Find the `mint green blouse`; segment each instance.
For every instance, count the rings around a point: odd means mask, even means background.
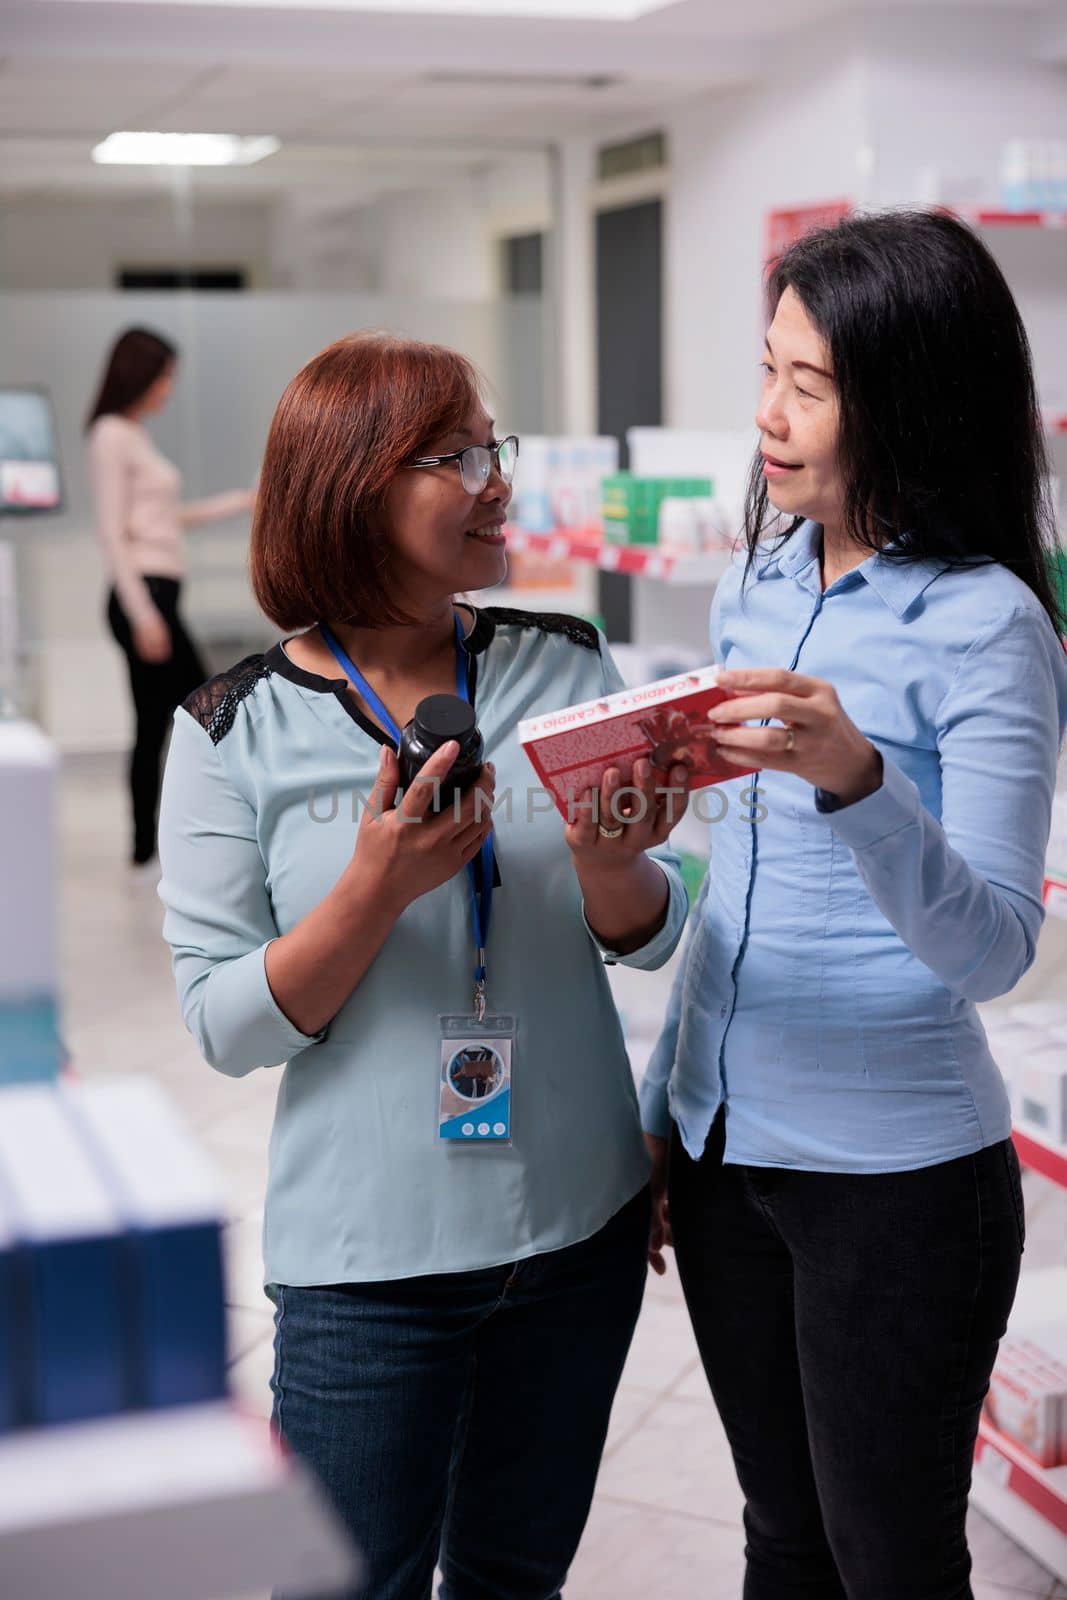
[[[645,947],[624,957],[600,946],[588,925],[560,818],[517,740],[518,721],[618,690],[622,682],[599,631],[575,618],[469,607],[475,618],[464,640],[479,725],[497,773],[496,848],[500,874],[488,947],[488,1006],[517,1017],[510,1147],[454,1145],[437,1139],[440,1014],[470,1010],[474,951],[469,883],[465,872],[407,907],[367,973],[326,1028],[310,1037],[295,1027],[276,1004],[265,976],[264,953],[270,941],[299,922],[333,888],[353,853],[362,797],[371,793],[385,735],[358,710],[343,678],[320,677],[295,666],[280,643],[203,685],[176,711],[162,794],[159,840],[164,926],[185,1021],[208,1065],[234,1077],[285,1062],[272,1134],[264,1236],[266,1281],[297,1285],[367,1281],[484,1268],[566,1246],[594,1234],[647,1180],[647,1164],[625,1044],[604,968],[605,960],[652,970],[670,958],[684,926],[688,903],[675,855],[667,846],[651,852],[669,881],[666,923]]]

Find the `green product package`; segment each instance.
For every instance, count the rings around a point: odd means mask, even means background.
[[[638,478],[627,471],[604,478],[602,485],[602,513],[604,536],[608,542],[618,544],[654,545],[658,543],[659,512],[663,500],[669,498],[709,498],[715,490],[711,478]]]

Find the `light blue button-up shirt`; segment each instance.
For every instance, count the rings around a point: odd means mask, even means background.
[[[666,1135],[674,1118],[689,1153],[698,1158],[718,1108],[726,1104],[727,1162],[829,1171],[874,1172],[912,1169],[967,1154],[1009,1136],[1009,1102],[974,1004],[1008,992],[1031,964],[1042,919],[1041,891],[1058,752],[1067,718],[1067,657],[1045,611],[1023,582],[998,563],[950,569],[940,562],[897,563],[877,553],[822,590],[820,526],[807,522],[774,554],[763,553],[743,589],[741,556],[719,586],[711,613],[714,658],[728,668],[780,666],[832,682],[846,712],[883,754],[884,782],[875,793],[846,808],[824,811],[812,786],[794,774],[769,770],[722,786],[730,803],[712,830],[711,865],[672,991],[668,1016],[641,1089],[645,1129]],[[743,804],[744,791],[758,781],[758,802]]]
[[[587,924],[563,821],[517,740],[519,722],[623,687],[602,637],[587,623],[499,609],[477,610],[465,640],[470,685],[487,754],[497,767],[494,831],[500,871],[488,944],[488,1008],[517,1018],[512,1101],[513,1145],[472,1148],[437,1138],[442,1014],[470,1012],[475,961],[470,886],[463,872],[405,908],[373,963],[326,1029],[307,1036],[278,1007],[267,980],[264,955],[271,941],[295,926],[334,889],[353,853],[364,798],[372,792],[385,735],[357,708],[344,677],[326,678],[297,667],[280,644],[203,686],[175,715],[160,816],[161,898],[183,1016],[207,1063],[231,1077],[285,1062],[272,1134],[264,1238],[267,1279],[287,1284],[354,1282],[477,1269],[564,1247],[594,1233],[647,1182],[648,1166],[629,1061],[603,963],[653,969],[669,959],[683,931],[689,905],[674,852],[666,845],[651,852],[668,880],[669,898],[663,926],[641,949],[622,957],[601,945]]]

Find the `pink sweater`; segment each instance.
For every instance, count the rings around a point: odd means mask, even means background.
[[[238,490],[182,505],[180,472],[158,451],[143,426],[117,414],[99,417],[89,432],[89,462],[97,533],[106,566],[124,613],[134,627],[158,615],[144,576],[149,575],[181,579],[186,571],[183,529],[249,511],[252,504],[249,490]]]

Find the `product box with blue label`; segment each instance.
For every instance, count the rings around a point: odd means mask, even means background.
[[[57,1015],[58,951],[56,920],[56,844],[54,814],[59,758],[53,743],[33,724],[20,719],[0,720],[0,882],[3,886],[3,919],[0,923],[0,1085],[56,1079],[64,1060]]]
[[[18,1419],[19,1386],[16,1375],[18,1357],[20,1318],[20,1298],[17,1291],[14,1241],[3,1193],[0,1193],[0,1435],[14,1427]]]
[[[22,1302],[16,1329],[18,1348],[27,1363],[19,1378],[18,1420],[30,1424],[54,1424],[111,1414],[128,1404],[122,1288],[125,1244],[118,1210],[88,1156],[54,1087],[33,1085],[0,1089],[0,1187],[9,1215]]]
[[[124,1287],[132,1404],[139,1406],[165,1407],[213,1400],[226,1393],[226,1339],[221,1235],[222,1197],[207,1158],[158,1085],[142,1077],[104,1082],[66,1085],[61,1092],[74,1124],[117,1208],[127,1236]]]

